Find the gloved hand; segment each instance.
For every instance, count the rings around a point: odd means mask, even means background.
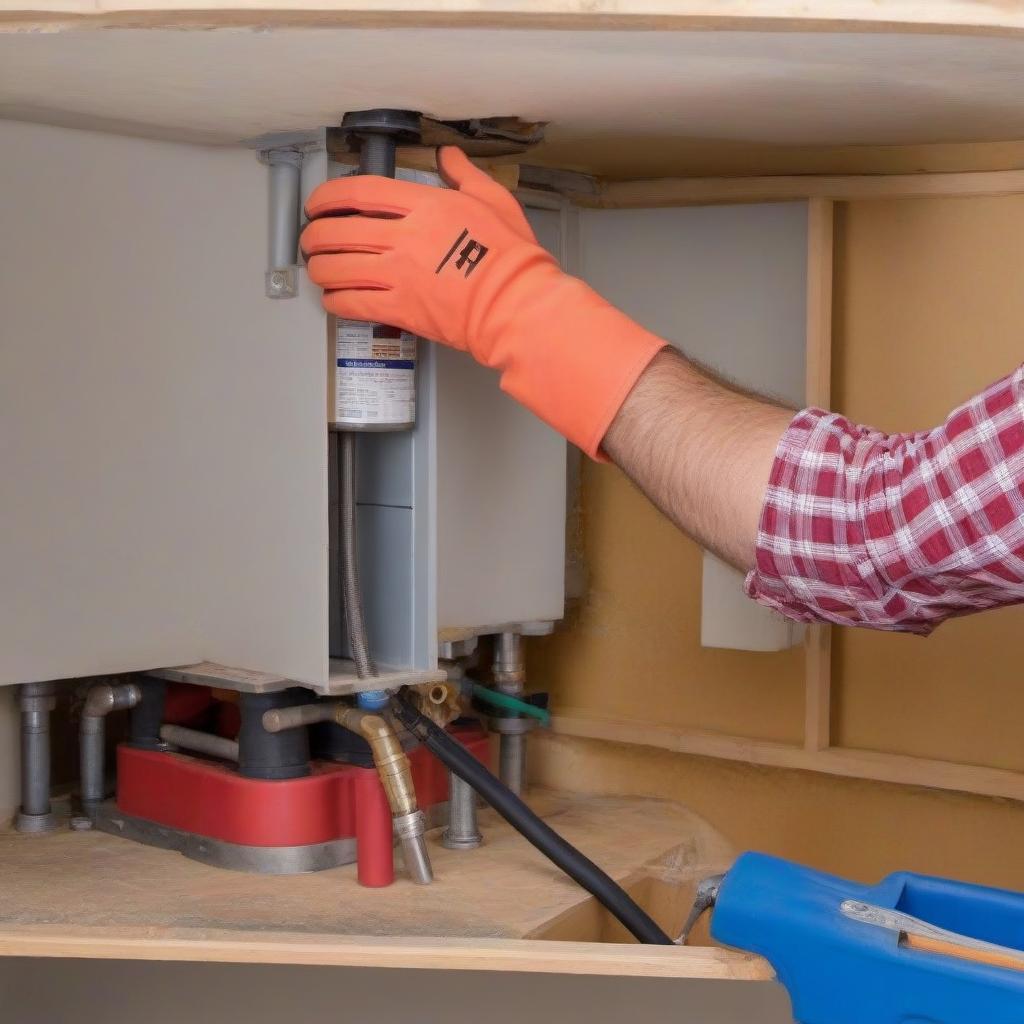
[[[305,207],[310,221],[300,237],[311,280],[324,289],[324,307],[341,318],[386,323],[469,352],[482,364],[501,371],[501,388],[596,459],[601,441],[634,383],[665,342],[638,326],[579,280],[562,272],[554,259],[538,243],[515,197],[478,168],[456,147],[444,147],[438,151],[438,168],[450,190],[374,176],[354,176],[328,181],[315,189]]]

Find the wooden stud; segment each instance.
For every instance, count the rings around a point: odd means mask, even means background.
[[[1024,801],[1024,773],[1008,770],[864,750],[836,747],[820,750],[809,750],[790,744],[698,730],[596,717],[583,710],[564,709],[553,715],[551,728],[555,734],[664,749],[674,752],[781,768],[802,770],[841,776]],[[537,733],[537,739],[543,743],[543,733]]]
[[[806,400],[809,405],[827,408],[831,397],[832,298],[833,283],[834,205],[831,199],[811,198],[808,203],[807,281],[806,310]]]
[[[831,649],[832,627],[826,624],[809,625],[805,638],[805,706],[804,747],[810,751],[827,750],[831,745]]]
[[[831,381],[833,261],[834,239],[834,203],[831,199],[813,198],[808,203],[806,298],[806,373],[805,400],[808,405],[827,409],[830,401]],[[805,711],[804,744],[807,750],[827,750],[831,742],[831,625],[821,624],[808,627],[805,640]]]
[[[760,202],[797,201],[807,199],[837,200],[841,201],[957,197],[1003,196],[1024,193],[1024,170],[883,175],[783,176],[720,178],[668,178],[603,183],[598,196],[575,193],[570,197],[581,205],[605,208],[640,208]]]

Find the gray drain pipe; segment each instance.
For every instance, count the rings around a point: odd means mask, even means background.
[[[23,684],[19,690],[21,721],[21,807],[15,823],[16,830],[23,833],[46,833],[58,827],[50,804],[51,767],[50,715],[56,704],[56,684],[52,682]]]
[[[92,686],[87,694],[80,722],[80,778],[81,798],[85,814],[90,815],[106,795],[105,776],[105,717],[112,712],[135,707],[141,699],[141,691],[138,685],[131,683],[101,683]]]

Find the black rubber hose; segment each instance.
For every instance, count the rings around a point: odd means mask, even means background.
[[[596,898],[642,944],[672,945],[672,940],[640,906],[608,875],[546,824],[520,799],[460,744],[404,700],[396,699],[392,703],[396,716],[448,768],[467,783],[498,813],[554,864]]]

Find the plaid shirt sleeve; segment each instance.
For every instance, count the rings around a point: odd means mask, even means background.
[[[950,617],[1024,601],[1024,370],[1024,366],[954,411],[941,427],[921,433],[888,435],[852,423],[841,416],[811,408],[797,414],[779,443],[760,519],[755,568],[745,579],[748,595],[791,618],[925,634]]]

